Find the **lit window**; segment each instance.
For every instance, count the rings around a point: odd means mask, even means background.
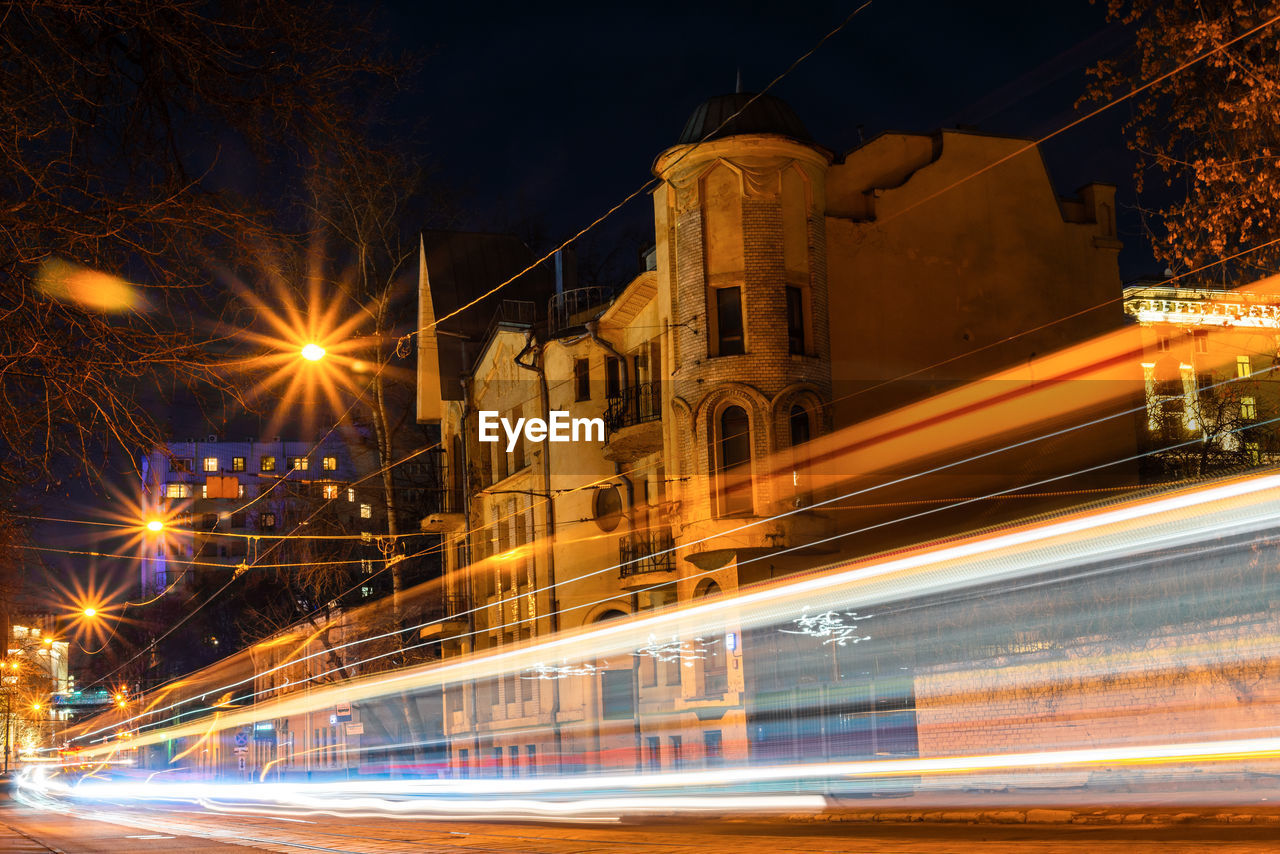
[[[260,460],[260,471],[265,472],[274,472],[276,469],[276,458],[273,456],[263,456]]]
[[[1237,359],[1237,376],[1240,378],[1246,378],[1252,375],[1252,370],[1249,356],[1239,356]]]
[[[259,515],[259,527],[263,530],[271,530],[275,528],[276,524],[276,518],[274,513],[266,512]]]
[[[372,586],[362,585],[361,590],[361,594],[363,598],[371,597],[374,593]]]
[[[237,472],[242,472],[246,470],[246,457],[236,457],[232,458],[232,471]]]
[[[246,488],[244,484],[238,484],[237,489],[237,498],[246,498]]]
[[[207,457],[203,459],[203,471],[207,473],[215,473],[219,471],[219,462],[217,457]]]
[[[1257,418],[1257,410],[1255,397],[1241,397],[1241,418],[1251,420]]]
[[[191,485],[184,483],[167,483],[165,487],[165,498],[187,498],[191,497]]]
[[[306,457],[292,457],[290,460],[290,468],[297,471],[307,471],[309,468],[309,459]]]
[[[323,497],[326,499],[335,499],[339,497],[339,486],[336,484],[323,484]]]
[[[368,519],[372,518],[372,508],[370,504],[362,503],[360,506],[360,518],[364,519]]]
[[[1260,465],[1262,461],[1261,456],[1260,443],[1255,441],[1249,441],[1244,443],[1245,450],[1252,465]]]
[[[326,471],[337,471],[337,460],[335,456],[325,456],[322,460],[322,468]]]
[[[348,488],[347,493],[347,499],[349,503],[354,503],[356,497],[354,488]]]
[[[206,499],[209,497],[208,492],[208,487],[207,483],[201,485],[201,495],[202,499]]]

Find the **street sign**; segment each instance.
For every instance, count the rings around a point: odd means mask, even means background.
[[[248,735],[244,730],[240,730],[235,733],[235,744],[237,748],[246,748],[248,741]]]
[[[335,717],[337,722],[348,722],[352,720],[352,715],[351,704],[348,702],[341,702],[336,704],[335,709]]]
[[[346,731],[348,735],[358,735],[363,734],[363,722],[351,722],[347,724]]]

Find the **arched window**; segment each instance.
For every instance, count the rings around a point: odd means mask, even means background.
[[[812,421],[810,412],[802,405],[797,403],[791,407],[788,420],[792,455],[792,489],[794,496],[794,506],[799,507],[807,506],[810,502],[809,454],[806,446],[812,435]]]
[[[754,508],[751,467],[751,438],[749,418],[745,409],[740,406],[732,405],[725,408],[719,416],[717,444],[718,470],[719,515],[723,517],[752,515]]]

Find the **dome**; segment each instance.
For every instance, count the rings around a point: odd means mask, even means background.
[[[712,97],[697,107],[687,122],[677,144],[691,144],[699,142],[709,133],[714,131],[709,138],[714,139],[746,134],[777,134],[807,143],[814,142],[793,109],[779,98],[767,94],[759,95],[740,92]],[[722,127],[719,126],[740,110],[743,111]]]

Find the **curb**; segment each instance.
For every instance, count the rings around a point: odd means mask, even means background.
[[[1280,813],[1188,812],[1167,812],[1101,810],[1083,811],[1059,809],[1034,808],[1028,809],[976,810],[896,810],[892,811],[834,810],[811,814],[793,814],[785,816],[786,821],[798,823],[833,822],[892,824],[929,823],[987,825],[1016,825],[1021,824],[1044,825],[1110,826],[1133,825],[1163,826],[1186,824],[1217,826],[1261,825],[1280,826]]]

